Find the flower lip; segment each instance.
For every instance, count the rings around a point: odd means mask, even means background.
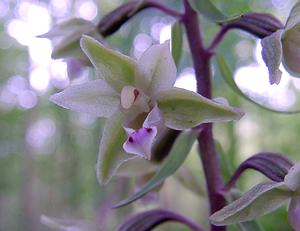
[[[157,128],[155,127],[143,127],[135,131],[135,130],[132,129],[124,128],[128,135],[128,139],[127,140],[123,145],[124,150],[128,153],[136,155],[144,158],[150,160],[151,158],[151,149],[153,141],[156,136],[157,132]]]

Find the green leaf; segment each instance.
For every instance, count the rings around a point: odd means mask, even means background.
[[[80,41],[81,47],[86,55],[87,55],[92,63],[95,67],[102,78],[104,78],[107,83],[114,89],[118,92],[121,92],[122,88],[126,85],[134,85],[135,77],[136,62],[131,58],[120,53],[107,48],[99,42],[91,37],[84,35]]]
[[[216,225],[227,225],[234,224],[251,220],[255,219],[257,217],[267,214],[280,207],[283,203],[287,202],[290,197],[290,191],[284,186],[284,182],[276,183],[278,182],[267,182],[261,183],[257,185],[244,194],[242,197],[226,206],[212,215],[210,217],[211,222]]]
[[[124,121],[123,114],[118,111],[108,119],[106,121],[103,132],[100,144],[96,170],[97,172],[97,177],[100,184],[106,184],[116,172],[119,167],[125,162],[132,159],[137,158],[137,156],[130,155],[124,152],[122,145],[127,140],[127,136],[123,127],[123,119]]]
[[[161,184],[166,178],[170,176],[182,165],[190,151],[193,144],[198,135],[195,131],[188,132],[184,132],[179,135],[175,142],[170,152],[159,171],[150,179],[150,181],[139,190],[128,198],[120,202],[113,207],[116,208],[121,207],[127,205],[132,202],[140,198]]]
[[[183,32],[181,24],[178,21],[174,23],[172,27],[171,36],[172,55],[176,65],[178,67],[182,53],[183,37]]]
[[[263,109],[267,110],[271,112],[287,114],[291,114],[300,113],[300,110],[290,111],[283,111],[270,108],[260,104],[250,98],[241,91],[235,82],[233,78],[233,74],[228,64],[224,58],[220,55],[218,54],[215,56],[221,75],[226,83],[228,84],[228,86],[240,96],[246,100],[258,106]]]
[[[275,84],[273,83],[279,84],[280,82],[281,77],[282,73],[279,69],[280,64],[282,59],[282,49],[281,38],[284,30],[280,29],[268,36],[261,40],[262,50],[262,57],[268,69],[269,73],[269,78],[270,84]]]
[[[173,88],[169,90],[161,93],[158,97],[158,106],[163,115],[165,121],[165,125],[170,128],[181,130],[188,129],[196,126],[202,123],[212,122],[229,121],[240,119],[243,114],[238,109],[218,103],[212,100],[206,98],[194,92],[179,88]]]
[[[210,0],[190,0],[190,2],[194,9],[198,11],[201,14],[211,20],[215,22],[229,20],[227,19],[230,18],[225,15],[217,8],[213,4]]]

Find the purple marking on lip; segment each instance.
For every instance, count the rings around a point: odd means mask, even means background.
[[[144,128],[144,127],[139,129],[128,134],[128,138],[126,142],[123,145],[124,150],[128,153],[137,155],[142,157],[146,159],[150,159],[151,157],[151,147],[157,133],[157,128],[155,127],[148,127]]]

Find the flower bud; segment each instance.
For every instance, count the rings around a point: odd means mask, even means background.
[[[143,8],[143,3],[142,5],[140,1],[132,1],[122,5],[114,10],[110,13],[103,17],[98,25],[98,30],[104,37],[114,33],[116,31],[132,16],[139,11],[138,10],[138,9]]]
[[[271,14],[261,13],[256,13],[252,12],[250,13],[246,13],[241,15],[241,16],[234,20],[230,22],[222,23],[220,24],[226,25],[229,29],[232,28],[237,28],[248,32],[260,38],[263,38],[270,35],[274,32],[284,27],[284,25],[277,19],[272,15]]]

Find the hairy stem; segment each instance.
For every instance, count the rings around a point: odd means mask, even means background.
[[[211,88],[211,81],[210,62],[212,54],[209,50],[204,48],[201,33],[199,26],[199,19],[197,13],[192,9],[187,0],[184,1],[185,9],[185,13],[182,20],[185,27],[190,48],[194,65],[197,83],[197,92],[202,95],[210,99],[212,95]],[[222,193],[223,182],[219,167],[219,164],[215,147],[212,129],[212,124],[206,124],[200,134],[198,139],[200,154],[205,176],[210,205],[210,212],[211,214],[220,209],[227,203]],[[227,228],[223,226],[217,226],[211,225],[211,231],[223,231]]]

